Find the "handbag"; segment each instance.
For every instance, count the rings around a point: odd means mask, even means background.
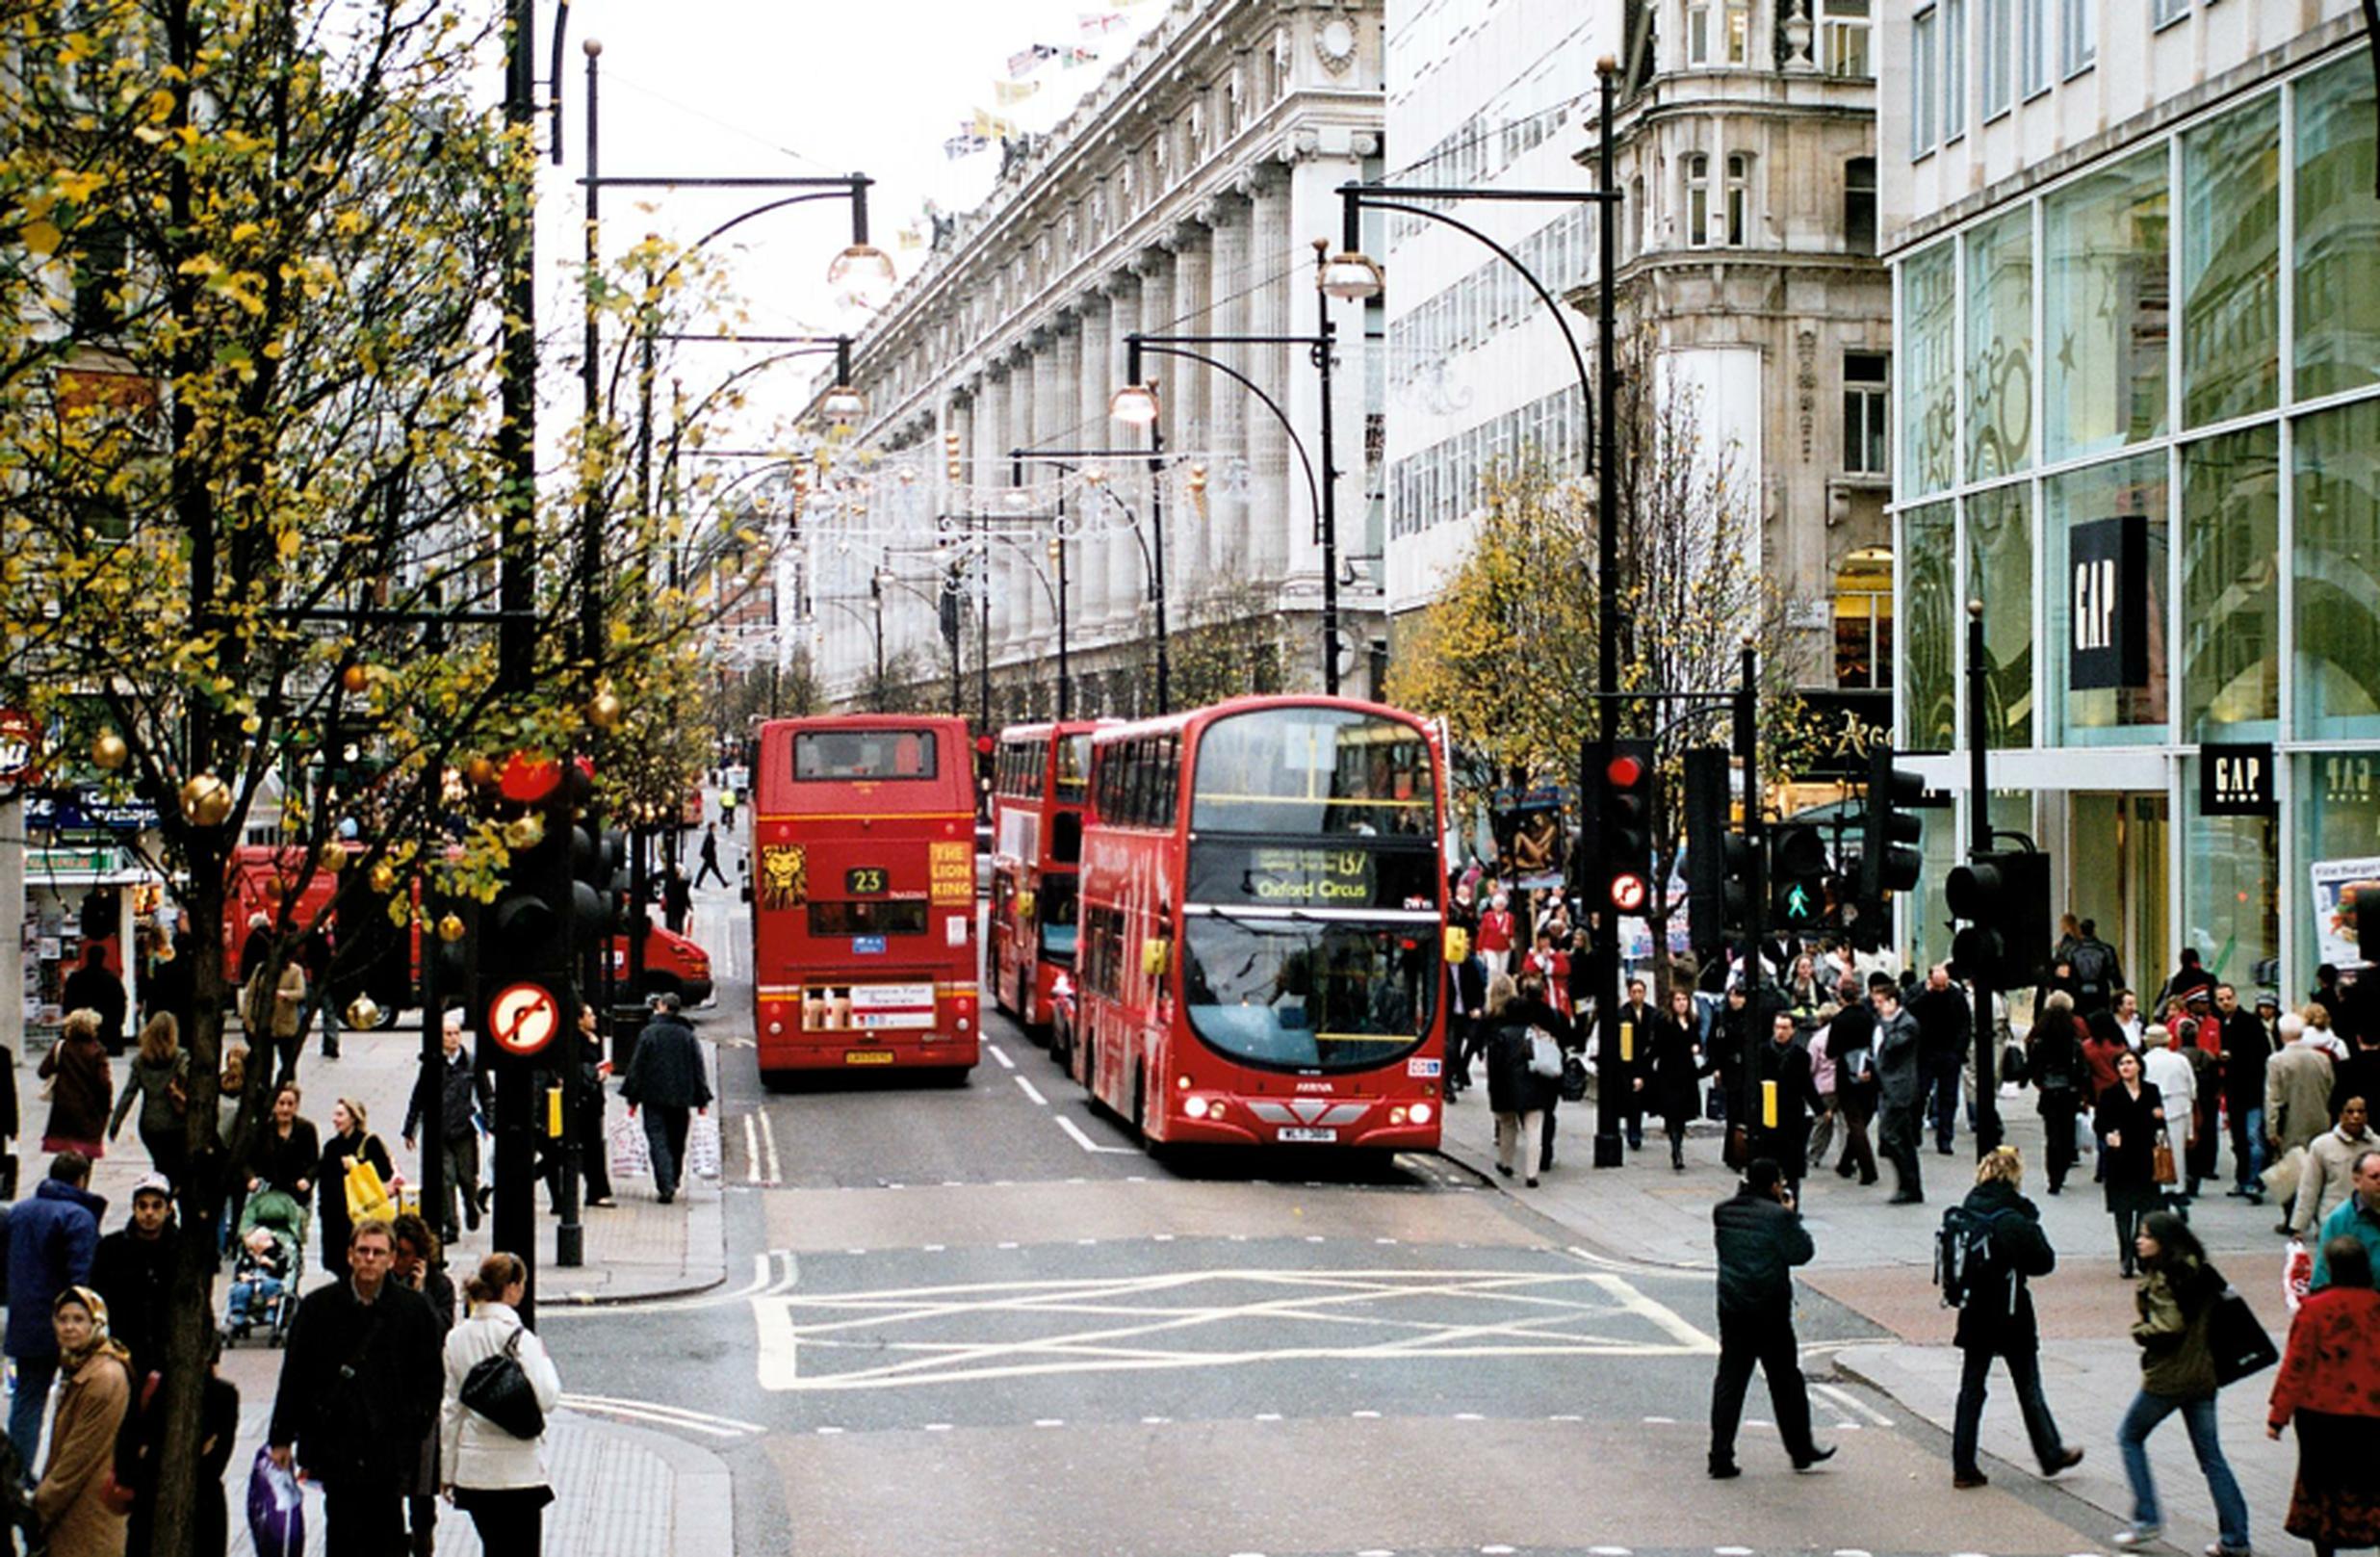
[[[2009,1042],[2001,1051],[1998,1079],[2005,1084],[2023,1085],[2028,1078],[2028,1066],[2025,1051],[2020,1044]]]
[[[350,1221],[359,1222],[369,1218],[387,1219],[395,1214],[394,1202],[375,1166],[359,1154],[350,1163],[345,1178],[345,1196]]]
[[[2280,1354],[2245,1298],[2235,1289],[2227,1287],[2215,1301],[2209,1326],[2209,1343],[2212,1352],[2218,1387],[2229,1386],[2278,1362]]]
[[[1546,1078],[1558,1078],[1563,1075],[1564,1057],[1560,1045],[1552,1035],[1541,1028],[1532,1027],[1528,1035],[1530,1051],[1529,1068],[1532,1075]]]
[[[457,1394],[461,1403],[511,1436],[526,1440],[540,1438],[545,1427],[544,1413],[516,1356],[522,1331],[517,1327],[508,1336],[503,1349],[481,1360],[469,1370]]]
[[[2153,1145],[2153,1181],[2160,1185],[2171,1185],[2177,1181],[2177,1170],[2169,1137],[2160,1129]]]
[[[1583,1061],[1578,1055],[1565,1055],[1560,1084],[1560,1095],[1565,1102],[1577,1103],[1584,1101],[1588,1091],[1588,1073]]]

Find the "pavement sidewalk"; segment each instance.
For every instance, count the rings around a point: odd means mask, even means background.
[[[1922,1153],[1927,1203],[1890,1207],[1891,1170],[1872,1188],[1814,1168],[1803,1187],[1802,1209],[1818,1252],[1802,1282],[1875,1326],[1873,1338],[1812,1347],[1814,1367],[1829,1353],[1837,1372],[1868,1383],[1947,1435],[1953,1424],[1962,1357],[1950,1342],[1955,1317],[1942,1307],[1931,1278],[1932,1239],[1942,1212],[1973,1184],[1973,1141],[1962,1124],[1953,1156],[1938,1155],[1929,1135]],[[2114,1433],[2139,1384],[2138,1351],[2129,1337],[2134,1285],[2118,1274],[2113,1229],[2086,1157],[2058,1197],[2046,1194],[2042,1126],[2031,1091],[2005,1089],[2002,1105],[2005,1137],[2033,1166],[2026,1183],[2061,1259],[2058,1271],[2032,1286],[2042,1330],[2045,1389],[2067,1441],[2086,1448],[2087,1461],[2056,1484],[2105,1513],[2112,1533],[2132,1510]],[[1720,1165],[1720,1128],[1697,1121],[1688,1138],[1685,1171],[1672,1171],[1658,1121],[1648,1121],[1645,1149],[1616,1170],[1592,1168],[1593,1100],[1560,1107],[1556,1165],[1534,1190],[1495,1175],[1492,1118],[1483,1084],[1448,1109],[1442,1151],[1601,1252],[1649,1263],[1703,1271],[1713,1268],[1711,1207],[1734,1191],[1737,1177]],[[2278,1342],[2285,1336],[2289,1315],[2279,1281],[2285,1244],[2272,1231],[2276,1209],[2227,1198],[2212,1183],[2190,1209],[2191,1224],[2216,1264],[2256,1308]],[[2269,1372],[2222,1393],[2219,1412],[2225,1454],[2243,1488],[2260,1545],[2275,1551],[2298,1545],[2280,1530],[2294,1472],[2294,1442],[2265,1440],[2263,1426]],[[2150,1440],[2169,1541],[2186,1551],[2214,1537],[2213,1510],[2177,1420]],[[2005,1372],[1997,1373],[1982,1430],[1987,1471],[2000,1483],[2031,1479],[2035,1473]]]

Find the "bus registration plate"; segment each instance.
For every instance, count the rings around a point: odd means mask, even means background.
[[[1338,1129],[1323,1128],[1281,1127],[1277,1133],[1278,1140],[1284,1143],[1335,1143],[1338,1138]]]
[[[843,1052],[846,1065],[888,1065],[893,1062],[894,1054],[890,1050],[853,1050]]]

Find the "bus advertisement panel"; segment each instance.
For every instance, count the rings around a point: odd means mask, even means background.
[[[755,1014],[759,1063],[764,1081],[780,1081],[796,1071],[925,1067],[963,1077],[978,1060],[972,785],[967,731],[959,718],[916,715],[851,715],[770,721],[760,730],[752,824]]]
[[[1103,731],[1097,737],[1080,885],[1081,921],[1074,1024],[1058,1044],[1092,1095],[1157,1142],[1330,1145],[1381,1150],[1433,1150],[1439,1139],[1444,1030],[1443,778],[1442,760],[1419,718],[1384,707],[1338,699],[1277,697],[1242,699],[1192,714]]]
[[[995,766],[993,805],[993,861],[985,972],[996,1007],[1018,1020],[1035,1042],[1047,1041],[1057,981],[1072,974],[1076,946],[1076,888],[1094,721],[1011,727],[1000,734]]]

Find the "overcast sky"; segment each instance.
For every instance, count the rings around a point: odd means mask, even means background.
[[[1168,11],[1165,0],[575,0],[565,61],[564,166],[547,169],[541,210],[542,313],[549,327],[575,317],[583,158],[583,40],[602,39],[601,156],[606,176],[867,174],[879,182],[870,193],[871,238],[909,274],[925,252],[899,247],[901,228],[925,226],[921,213],[929,198],[950,213],[970,209],[987,194],[999,164],[997,147],[954,161],[943,146],[980,109],[1010,117],[1022,131],[1047,131]],[[823,283],[825,265],[848,239],[845,206],[826,201],[760,218],[724,243],[737,286],[752,306],[751,332],[854,334],[865,320],[838,306]],[[686,242],[770,196],[748,191],[607,191],[604,206],[605,250],[615,254],[650,231]],[[1035,44],[1098,50],[1100,61],[1070,69],[1050,59],[1022,79],[1040,90],[1014,106],[996,102],[995,82],[1010,83],[1009,57]],[[731,347],[691,347],[679,365],[689,400],[750,356]],[[771,404],[798,403],[813,368],[798,362],[769,370]],[[1108,14],[1119,18],[1111,32],[1086,31],[1081,18]],[[560,405],[575,408],[575,390],[554,384]],[[552,8],[540,6],[540,26],[552,27]]]

